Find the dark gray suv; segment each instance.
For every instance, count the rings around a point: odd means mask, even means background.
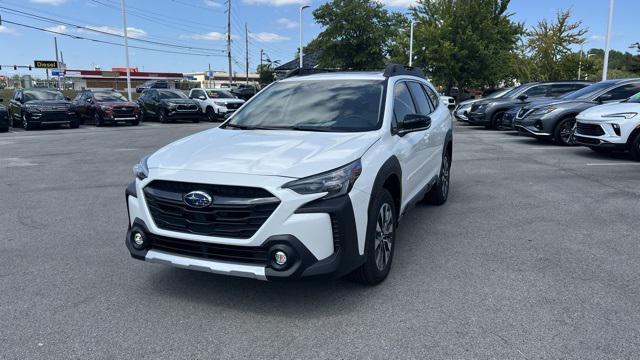
[[[557,98],[585,87],[591,84],[590,82],[580,81],[560,81],[556,82],[534,82],[521,85],[513,89],[503,96],[495,99],[488,99],[476,102],[471,108],[467,117],[470,123],[478,125],[483,125],[488,128],[495,129],[501,129],[503,116],[506,112],[515,107],[520,107],[528,104],[535,99],[546,98]]]
[[[575,117],[581,112],[591,107],[605,103],[621,101],[630,97],[640,92],[640,78],[633,79],[623,79],[603,81],[589,86],[567,95],[558,100],[552,100],[532,103],[524,106],[519,110],[513,123],[516,130],[523,134],[539,138],[549,138],[561,145],[574,145],[573,130],[576,121]]]

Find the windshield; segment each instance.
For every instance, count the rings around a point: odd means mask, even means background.
[[[628,99],[627,102],[638,103],[640,103],[640,92],[638,93],[637,93]]]
[[[159,97],[159,99],[188,99],[188,96],[183,93],[179,91],[160,90],[162,91],[158,91]]]
[[[570,93],[561,97],[563,99],[569,100],[582,99],[589,99],[593,97],[597,93],[611,86],[613,84],[609,82],[601,82],[594,84],[590,85],[576,91]]]
[[[264,91],[232,117],[225,126],[244,128],[293,129],[298,130],[340,132],[351,132],[370,131],[379,128],[380,113],[383,90],[383,81],[353,80],[321,80],[319,81],[293,81],[279,82],[272,85]]]
[[[207,93],[210,99],[211,98],[215,99],[218,98],[236,98],[232,94],[227,91],[221,90],[207,90]]]
[[[512,88],[505,88],[507,89],[498,90],[485,97],[487,99],[504,97],[503,96],[512,90]]]
[[[94,93],[95,100],[99,102],[126,102],[127,100],[124,96],[119,93],[115,92],[103,93],[98,92]]]
[[[36,91],[24,91],[24,101],[26,102],[34,100],[65,100],[64,95],[60,91],[56,90],[40,90]]]
[[[529,87],[530,84],[524,84],[513,88],[502,95],[501,97],[506,98],[513,98],[523,90]]]

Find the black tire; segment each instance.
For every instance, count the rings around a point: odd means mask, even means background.
[[[36,128],[36,126],[32,123],[31,123],[27,120],[25,115],[23,115],[22,118],[22,128],[26,131],[32,130]]]
[[[630,151],[632,158],[636,161],[640,161],[640,133],[635,136],[635,138],[631,143]]]
[[[104,123],[100,114],[96,112],[94,115],[95,125],[96,127],[100,127],[104,125]]]
[[[134,126],[138,126],[140,124],[140,120],[135,120],[131,122],[131,125]]]
[[[200,121],[200,119],[195,118],[197,119],[192,119],[192,123],[199,123]]]
[[[206,117],[209,122],[214,122],[218,120],[218,117],[215,111],[212,107],[207,107],[206,110]]]
[[[436,205],[443,205],[447,201],[450,187],[450,177],[451,159],[446,147],[442,157],[442,162],[441,169],[436,185],[426,194],[424,198],[424,202],[429,204]]]
[[[498,111],[493,115],[489,124],[485,126],[488,129],[498,130],[502,130],[502,118],[505,112],[503,111]]]
[[[576,120],[572,117],[561,119],[555,127],[553,135],[553,139],[556,144],[564,146],[572,146],[576,145],[574,135],[574,128]]]
[[[146,121],[145,117],[146,117],[144,110],[141,109],[140,111],[140,115],[138,121],[140,122],[144,122]]]
[[[168,119],[166,117],[166,110],[164,109],[160,109],[158,113],[158,119],[160,123],[167,123],[168,121]]]
[[[0,127],[0,133],[4,132],[8,132],[9,130],[9,126],[5,127]]]
[[[11,117],[11,124],[13,128],[20,128],[22,124],[21,125],[21,121],[16,119],[13,117]]]
[[[71,120],[70,125],[69,123],[69,127],[72,129],[76,129],[79,128],[79,120],[75,119],[76,120]]]
[[[350,278],[356,281],[369,285],[375,285],[380,283],[385,280],[390,270],[392,263],[395,245],[396,216],[396,210],[393,198],[389,191],[383,188],[377,192],[370,208],[364,256],[365,260],[363,265],[350,274]]]

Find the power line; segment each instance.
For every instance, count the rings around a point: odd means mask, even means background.
[[[118,34],[100,30],[95,28],[82,26],[75,24],[46,17],[22,11],[0,6],[0,9],[3,9],[13,14],[13,15],[22,16],[51,23],[69,26],[87,31],[98,33],[104,35],[122,38],[125,36]],[[175,44],[150,40],[135,38],[132,37],[131,40],[157,45],[193,50],[224,52],[222,49],[218,49],[206,48]]]
[[[29,25],[3,19],[3,22],[14,25],[27,28],[46,32],[69,37],[74,39],[91,41],[93,42],[106,44],[118,46],[124,46],[123,44],[80,36],[59,32],[53,30],[41,28],[36,26]],[[157,49],[130,45],[129,47],[141,50],[151,51],[184,55],[201,56],[209,57],[212,56],[223,56],[218,54],[198,53],[183,52],[167,50],[163,49]]]

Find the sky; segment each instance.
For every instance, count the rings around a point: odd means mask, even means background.
[[[0,65],[30,65],[35,60],[55,60],[54,35],[68,69],[92,69],[97,66],[106,71],[114,67],[125,67],[124,47],[78,39],[83,37],[122,44],[122,39],[108,34],[122,34],[123,26],[119,0],[0,0],[0,15],[3,21],[0,27]],[[160,51],[130,48],[130,67],[138,67],[139,71],[194,72],[207,70],[210,63],[212,70],[227,70],[226,45],[226,0],[126,0],[128,27],[131,46],[159,49],[158,43],[173,45]],[[264,50],[264,57],[285,62],[293,59],[299,40],[299,25],[298,14],[301,3],[312,6],[304,11],[303,28],[305,44],[323,29],[313,21],[311,11],[326,1],[315,0],[232,0],[231,23],[233,66],[233,72],[244,73],[245,63],[245,22],[249,32],[249,54],[250,72],[260,63],[260,50]],[[515,21],[524,22],[528,28],[543,18],[553,19],[557,10],[571,8],[574,20],[582,20],[584,27],[588,28],[586,49],[593,47],[603,48],[607,24],[608,0],[512,0],[509,9]],[[612,39],[612,49],[627,51],[630,44],[640,41],[636,23],[640,12],[640,0],[615,0]],[[413,0],[382,0],[391,11],[405,12]],[[28,74],[29,70],[17,70],[3,66],[0,75]],[[23,27],[8,22],[19,23],[73,36],[66,36]],[[32,70],[31,75],[42,76],[43,70]],[[50,21],[64,21],[66,25]]]

